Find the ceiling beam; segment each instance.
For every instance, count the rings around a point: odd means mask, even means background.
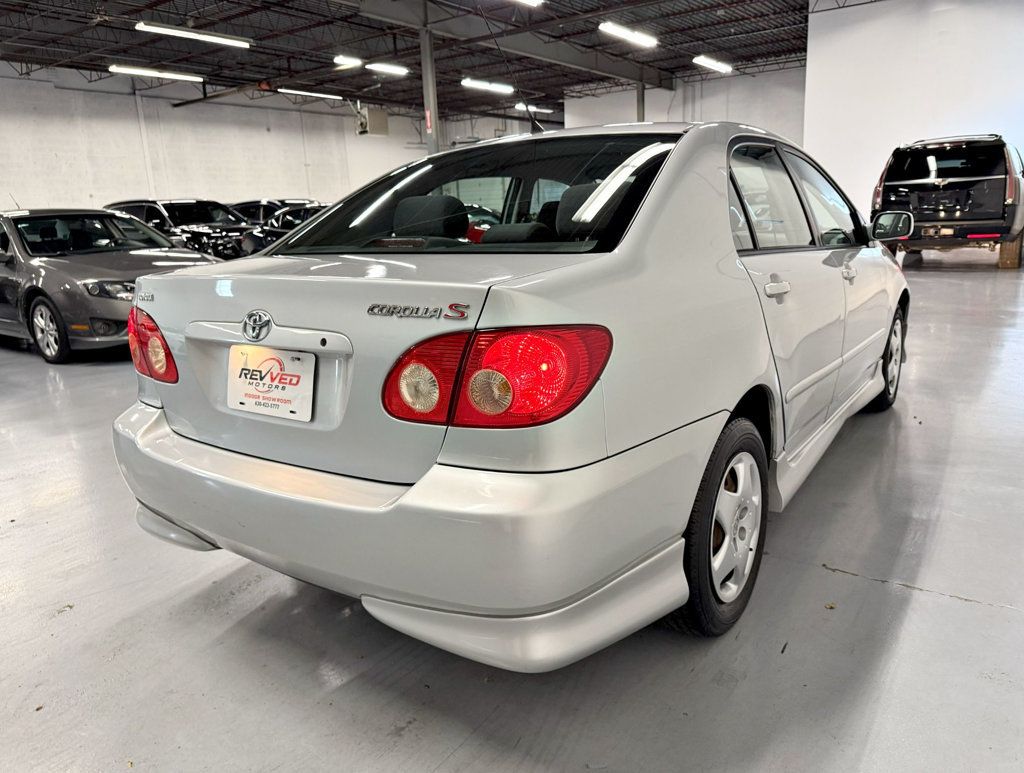
[[[503,52],[597,74],[607,78],[635,82],[643,82],[652,87],[671,87],[672,74],[593,50],[583,50],[572,44],[542,39],[531,33],[518,30],[510,31],[506,23],[473,15],[454,16],[449,12],[432,4],[427,4],[427,25],[436,36],[457,41],[470,41],[483,47],[498,48]],[[357,9],[360,15],[388,23],[417,29],[423,27],[423,6],[418,2],[395,2],[391,0],[341,0],[341,4]],[[492,39],[492,34],[501,37],[500,45]]]

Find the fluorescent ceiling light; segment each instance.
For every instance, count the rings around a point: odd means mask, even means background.
[[[601,23],[597,29],[605,33],[642,47],[651,48],[657,46],[658,42],[657,38],[651,35],[644,33],[625,27],[614,22],[607,21]]]
[[[365,65],[366,69],[392,75],[401,76],[408,75],[410,69],[404,66],[379,62],[378,62]]]
[[[340,67],[338,68],[352,68],[362,66],[362,60],[356,57],[340,54],[333,58],[334,63]]]
[[[719,61],[704,55],[700,55],[693,58],[693,63],[724,74],[732,73],[733,69],[731,65]]]
[[[514,87],[507,84],[484,81],[468,77],[464,77],[461,81],[461,85],[468,88],[483,90],[505,95],[509,95],[515,92]]]
[[[109,72],[117,74],[131,75],[143,77],[177,80],[200,83],[204,81],[203,77],[196,75],[182,73],[163,71],[140,67],[113,64],[108,67]]]
[[[316,98],[332,100],[343,100],[346,98],[341,96],[332,94],[299,90],[287,88],[278,88],[277,90],[279,93]]]
[[[532,113],[551,114],[555,112],[553,109],[545,108],[520,102],[515,105],[515,109],[521,111],[528,111]]]
[[[231,35],[227,35],[156,23],[141,21],[134,26],[137,31],[148,32],[189,39],[246,49],[250,48],[252,41],[249,39]]]
[[[545,0],[514,0],[518,3],[532,7],[537,7],[541,5]]]

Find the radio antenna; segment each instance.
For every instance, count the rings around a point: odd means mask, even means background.
[[[482,8],[480,2],[475,3],[478,13],[484,21],[490,35],[493,44],[495,48],[501,56],[515,91],[519,96],[526,108],[526,112],[531,124],[531,133],[535,134],[544,132],[544,128],[533,112],[529,110],[530,105],[519,86],[518,80],[512,68],[508,58],[498,42],[495,32],[491,25],[489,18]]]

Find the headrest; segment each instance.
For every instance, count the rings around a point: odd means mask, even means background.
[[[553,241],[556,237],[546,225],[538,222],[529,222],[517,224],[501,224],[493,225],[483,233],[482,243],[515,243]]]
[[[546,202],[541,206],[536,216],[536,221],[545,225],[553,232],[557,230],[557,212],[559,204],[558,200]]]
[[[43,240],[56,240],[58,237],[57,231],[55,225],[48,225],[46,226],[42,226],[39,231],[39,237]]]
[[[462,202],[455,197],[444,195],[406,197],[398,203],[394,214],[393,231],[395,236],[437,236],[453,238],[465,237],[468,229],[468,217]]]

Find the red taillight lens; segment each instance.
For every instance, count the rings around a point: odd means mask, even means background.
[[[462,358],[471,333],[461,332],[436,337],[413,346],[396,362],[385,381],[383,393],[383,401],[386,411],[396,418],[423,423],[446,424]]]
[[[418,344],[405,353],[394,366],[384,384],[384,406],[392,416],[412,421],[478,428],[506,428],[534,426],[557,419],[578,405],[597,381],[609,357],[612,344],[611,333],[603,327],[586,325],[505,329],[445,335]]]
[[[139,373],[164,383],[176,383],[179,378],[175,362],[168,345],[155,321],[145,312],[133,306],[130,310],[127,325],[129,345],[134,365]]]
[[[883,170],[874,191],[873,200],[873,208],[876,212],[881,208],[882,204],[885,178],[892,162],[892,156],[883,169]]]

